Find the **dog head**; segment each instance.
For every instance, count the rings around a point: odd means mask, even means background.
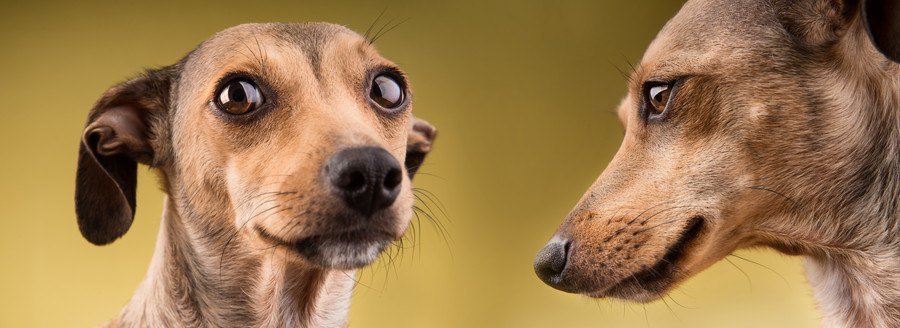
[[[807,0],[796,1],[690,0],[658,34],[629,80],[629,93],[617,110],[626,132],[621,146],[611,163],[585,194],[535,260],[535,270],[542,280],[559,290],[599,297],[614,297],[639,301],[655,300],[683,280],[699,272],[740,247],[775,243],[765,231],[786,231],[807,236],[834,234],[838,222],[824,222],[835,216],[832,208],[854,205],[880,185],[873,170],[898,149],[886,131],[896,130],[898,91],[897,45],[899,20],[896,2]],[[781,240],[781,250],[796,251],[788,241]],[[813,217],[820,222],[800,222]]]
[[[356,268],[372,262],[383,249],[403,234],[413,213],[410,180],[428,152],[436,132],[432,126],[411,116],[411,95],[405,75],[396,65],[380,56],[368,40],[341,26],[316,22],[311,24],[247,24],[227,29],[205,41],[177,64],[147,73],[107,90],[90,113],[81,143],[76,188],[76,210],[82,235],[93,244],[107,244],[124,235],[133,221],[137,162],[156,168],[189,238],[220,243],[227,240],[249,251],[282,247],[292,250],[296,257],[325,268]]]

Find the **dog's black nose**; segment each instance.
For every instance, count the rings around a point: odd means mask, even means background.
[[[543,281],[549,285],[558,288],[562,283],[561,275],[566,266],[569,248],[569,243],[558,238],[554,238],[539,252],[534,261],[534,269],[538,277]]]
[[[325,167],[325,176],[335,192],[345,201],[347,205],[362,214],[368,216],[393,204],[399,193],[402,180],[402,172],[400,164],[395,157],[381,147],[360,147],[341,150],[330,158]]]

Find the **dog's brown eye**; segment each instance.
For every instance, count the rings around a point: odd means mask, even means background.
[[[389,109],[394,109],[403,103],[405,91],[401,85],[392,77],[384,75],[379,75],[374,78],[370,93],[370,98],[384,108]]]
[[[660,115],[664,112],[668,103],[671,89],[669,85],[657,85],[651,87],[648,91],[648,96],[651,107],[652,112],[650,114]]]
[[[228,113],[236,115],[244,114],[252,111],[259,107],[264,101],[263,97],[258,87],[250,81],[239,79],[227,83],[219,92],[216,103],[220,109]]]

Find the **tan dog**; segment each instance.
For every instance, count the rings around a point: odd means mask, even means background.
[[[149,165],[160,177],[166,198],[156,250],[146,278],[132,299],[110,326],[189,327],[345,327],[355,270],[374,261],[380,252],[403,235],[412,215],[413,198],[409,180],[430,149],[436,130],[411,116],[410,95],[403,72],[376,52],[369,40],[339,25],[316,23],[311,24],[253,24],[237,26],[216,34],[174,65],[153,71],[109,89],[90,112],[80,149],[76,190],[76,207],[79,227],[86,240],[99,245],[110,243],[127,232],[134,215],[137,162]]]
[[[534,262],[540,279],[560,290],[597,297],[613,297],[643,302],[658,299],[676,285],[739,248],[767,246],[788,254],[806,256],[808,273],[825,318],[825,327],[900,327],[900,89],[900,65],[892,60],[900,62],[900,1],[805,0],[690,0],[658,34],[629,80],[629,93],[617,110],[627,133],[615,158],[587,192]]]

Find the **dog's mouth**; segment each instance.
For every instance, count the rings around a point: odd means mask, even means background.
[[[323,268],[340,269],[355,269],[363,267],[373,262],[384,249],[388,247],[395,238],[394,234],[382,230],[367,228],[363,228],[332,233],[315,234],[292,241],[286,241],[273,235],[260,226],[256,226],[255,230],[263,239],[277,246],[284,247],[301,256],[308,261]]]
[[[614,297],[628,299],[635,299],[639,301],[650,301],[671,287],[684,273],[680,272],[678,265],[682,262],[688,248],[694,240],[698,238],[703,228],[703,219],[699,217],[693,217],[678,239],[669,247],[665,253],[656,263],[628,276],[605,290],[590,296],[597,297]]]

